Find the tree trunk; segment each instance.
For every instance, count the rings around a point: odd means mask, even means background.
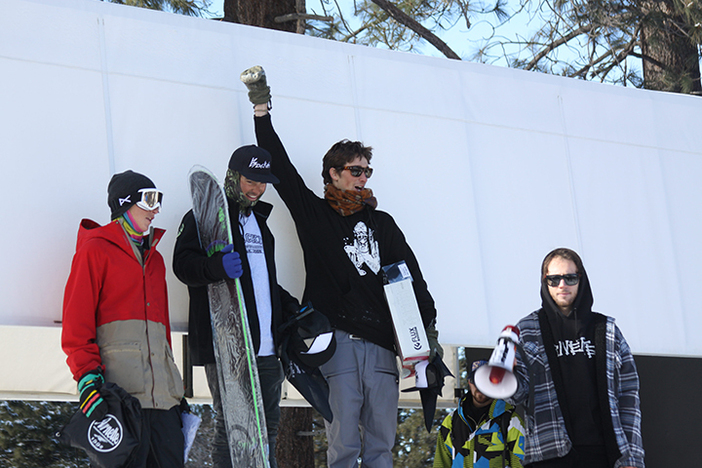
[[[648,89],[681,93],[702,94],[702,88],[700,77],[699,55],[696,47],[685,29],[685,23],[679,13],[675,12],[673,0],[647,0],[641,3],[645,14],[641,31],[641,47],[643,58],[644,87]]]
[[[276,457],[279,468],[309,468],[315,466],[314,455],[314,449],[312,433],[313,429],[313,409],[308,407],[281,407],[281,421],[277,441]]]
[[[298,13],[298,3],[301,3],[304,11],[304,0],[224,0],[223,8],[225,21],[291,32],[298,32],[298,21],[294,20],[281,22],[276,22],[275,19],[284,16]]]

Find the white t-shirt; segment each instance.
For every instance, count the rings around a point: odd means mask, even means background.
[[[240,227],[244,240],[248,262],[250,266],[256,305],[260,328],[260,347],[257,356],[269,356],[275,354],[274,342],[271,330],[272,326],[272,310],[269,279],[261,232],[255,217],[252,212],[248,217],[240,214],[239,219]]]

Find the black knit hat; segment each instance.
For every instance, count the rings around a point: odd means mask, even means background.
[[[271,168],[272,156],[268,151],[255,145],[249,145],[238,148],[231,156],[228,167],[234,171],[253,181],[276,184],[280,181],[276,176],[271,173]]]
[[[140,197],[139,190],[146,188],[156,188],[155,184],[149,178],[142,174],[127,170],[127,171],[113,175],[108,185],[108,197],[107,201],[111,211],[111,219],[113,220],[119,217],[138,201]]]

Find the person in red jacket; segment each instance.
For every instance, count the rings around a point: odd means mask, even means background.
[[[184,467],[184,445],[179,408],[184,392],[181,376],[174,362],[170,340],[170,329],[164,259],[156,248],[165,231],[151,228],[153,220],[160,210],[162,194],[148,177],[129,170],[113,176],[108,186],[108,204],[111,210],[111,222],[103,226],[89,219],[81,220],[75,253],[65,290],[63,308],[62,348],[67,355],[67,363],[78,385],[81,412],[90,420],[100,420],[106,415],[107,404],[100,395],[101,384],[112,381],[140,401],[143,417],[142,436],[131,468],[146,467]]]

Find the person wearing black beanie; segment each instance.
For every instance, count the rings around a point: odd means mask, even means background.
[[[165,231],[150,227],[161,206],[162,196],[151,179],[142,174],[129,170],[112,176],[108,186],[108,202],[111,212],[111,222],[103,226],[89,219],[82,220],[79,228],[77,245],[64,295],[63,314],[62,348],[67,355],[67,363],[78,385],[81,412],[92,421],[102,420],[110,409],[99,391],[106,382],[114,383],[138,400],[142,409],[141,438],[132,455],[131,468],[154,466],[182,468],[184,464],[184,438],[181,429],[181,404],[184,393],[182,380],[173,358],[164,259],[156,249]],[[147,231],[149,242],[144,240]]]
[[[127,171],[113,175],[108,185],[108,205],[111,210],[111,220],[116,219],[126,212],[130,207],[139,201],[139,189],[157,188],[152,180],[143,174],[137,173],[131,170]]]

